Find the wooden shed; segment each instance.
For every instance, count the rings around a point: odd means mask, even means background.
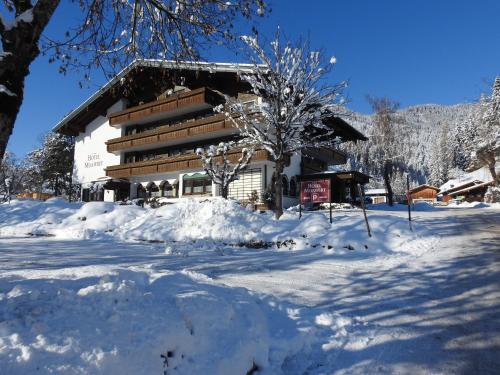
[[[437,201],[437,195],[439,188],[429,185],[423,184],[409,190],[410,195],[410,199],[413,203],[420,202],[426,202],[433,203]]]

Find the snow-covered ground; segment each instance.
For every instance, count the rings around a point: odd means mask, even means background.
[[[45,203],[21,200],[0,206],[0,368],[8,374],[45,373],[72,374],[241,374],[254,374],[409,373],[495,373],[499,367],[500,333],[500,210],[479,208],[457,209],[429,209],[413,211],[414,221],[411,231],[403,211],[370,210],[368,216],[374,237],[367,237],[362,211],[336,212],[331,226],[325,212],[306,213],[301,221],[292,211],[276,222],[270,215],[254,213],[235,204],[217,200],[209,202],[188,201],[154,210],[103,203],[69,204],[54,199]]]

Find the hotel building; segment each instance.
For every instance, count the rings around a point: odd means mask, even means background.
[[[203,170],[201,159],[194,151],[199,147],[204,147],[224,141],[237,140],[240,133],[224,115],[215,113],[213,107],[224,103],[225,94],[243,102],[258,101],[258,97],[250,93],[250,86],[239,78],[238,72],[250,72],[254,65],[219,63],[177,63],[166,61],[138,60],[125,69],[56,125],[53,131],[75,137],[75,151],[73,179],[82,186],[81,195],[82,201],[99,200],[112,201],[157,196],[174,201],[182,197],[205,196],[218,196],[217,188]],[[297,203],[298,181],[301,175],[308,175],[325,171],[331,166],[347,163],[345,155],[337,149],[311,149],[291,157],[285,170],[283,200],[285,207]],[[264,193],[272,184],[274,166],[265,150],[256,150],[249,166],[229,187],[229,197],[246,201],[255,189],[261,200]],[[367,140],[364,136],[346,122],[338,117],[333,117],[326,122],[342,141]],[[230,158],[238,159],[241,153],[235,150]]]

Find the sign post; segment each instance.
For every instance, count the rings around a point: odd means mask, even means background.
[[[357,184],[357,186],[360,198],[360,202],[363,212],[367,230],[369,237],[371,237],[371,231],[366,213],[365,204],[365,198],[363,189],[362,189],[360,184]]]
[[[300,186],[300,204],[305,203],[330,203],[330,223],[332,223],[331,198],[331,190],[330,179],[319,179],[321,180],[301,181]]]
[[[330,224],[332,224],[332,204],[331,199],[329,205],[329,209],[330,213],[329,211],[330,217]]]
[[[409,183],[409,175],[407,175],[407,194],[408,212],[408,218],[409,222],[410,230],[412,230],[411,221],[412,221],[411,216],[411,211],[410,207],[411,201],[411,197]]]

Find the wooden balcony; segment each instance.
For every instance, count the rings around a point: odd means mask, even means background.
[[[233,129],[236,133],[236,128],[233,127],[231,120],[227,120],[224,114],[218,114],[216,115],[194,121],[181,123],[176,125],[166,126],[162,126],[152,130],[140,133],[112,139],[106,142],[108,152],[113,152],[132,149],[144,148],[144,146],[164,144],[172,141],[211,133],[220,132],[224,130]]]
[[[108,116],[110,125],[115,126],[131,123],[141,123],[174,116],[189,112],[212,107],[219,104],[223,101],[221,96],[214,91],[204,87],[198,89],[173,95],[163,99],[137,106],[132,107],[125,110],[113,113]]]
[[[326,147],[319,148],[308,148],[303,151],[303,155],[307,156],[330,165],[334,165],[345,164],[347,161],[345,153],[339,150]]]
[[[140,162],[117,165],[106,168],[106,175],[113,178],[127,178],[133,176],[139,176],[151,174],[174,172],[178,171],[198,169],[198,170],[202,169],[202,163],[200,157],[195,154],[189,154],[187,155],[175,156]],[[257,150],[252,157],[252,162],[269,160],[269,155],[267,151],[263,150]],[[235,164],[241,156],[241,149],[234,149],[229,155],[229,160]],[[215,159],[221,161],[223,157],[216,157]]]

